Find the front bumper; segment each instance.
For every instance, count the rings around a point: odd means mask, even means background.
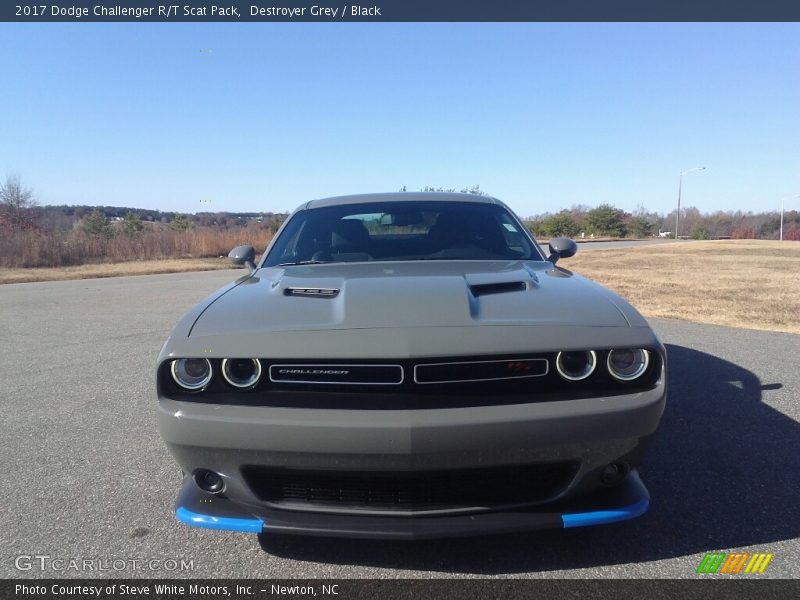
[[[658,427],[665,401],[664,376],[651,390],[625,395],[552,402],[411,410],[355,410],[223,405],[185,402],[159,398],[158,425],[171,452],[187,475],[200,468],[216,471],[225,481],[225,496],[204,493],[188,475],[178,500],[176,516],[189,525],[239,531],[408,539],[481,534],[597,524],[634,518],[647,510],[648,494],[636,471],[643,452]],[[250,465],[296,470],[409,472],[547,464],[565,461],[578,465],[574,477],[552,495],[527,504],[460,507],[456,510],[419,511],[405,514],[347,508],[290,508],[263,501],[243,477],[243,467]],[[633,469],[622,484],[612,487],[601,485],[601,472],[605,466],[618,460]]]
[[[333,515],[322,513],[277,510],[262,506],[242,505],[201,491],[194,483],[191,477],[187,477],[176,504],[176,518],[187,525],[211,529],[253,533],[299,534],[320,536],[412,540],[494,534],[557,528],[569,528],[605,524],[631,519],[646,513],[649,503],[649,493],[634,469],[620,486],[605,489],[581,501],[559,502],[542,509],[514,510],[461,515],[402,518],[390,516]]]
[[[664,408],[666,391],[663,377],[652,389],[630,394],[559,401],[398,410],[378,409],[302,408],[210,404],[158,398],[158,422],[162,437],[185,472],[204,467],[235,478],[241,466],[247,464],[292,468],[406,470],[428,470],[575,460],[590,466],[603,465],[634,450],[656,431]]]

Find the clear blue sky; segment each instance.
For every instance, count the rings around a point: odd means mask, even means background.
[[[638,205],[666,213],[675,206],[679,171],[698,165],[709,169],[684,178],[684,203],[704,210],[761,210],[777,208],[781,197],[800,192],[800,24],[7,24],[0,26],[0,177],[15,171],[34,189],[41,204],[107,204],[182,211],[283,211],[312,198],[356,192],[415,190],[427,185],[458,188],[478,184],[524,216],[582,203],[593,206],[607,201],[630,211]]]

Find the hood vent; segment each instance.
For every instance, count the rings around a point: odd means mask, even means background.
[[[339,289],[333,288],[316,288],[294,287],[289,287],[284,290],[284,295],[289,296],[314,297],[331,298],[335,297],[339,294]]]
[[[513,282],[508,282],[481,284],[470,285],[470,290],[475,297],[486,295],[522,291],[527,289],[524,281],[517,281]]]

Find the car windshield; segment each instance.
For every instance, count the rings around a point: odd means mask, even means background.
[[[487,203],[440,201],[404,201],[351,204],[300,210],[291,217],[267,256],[263,266],[341,262],[434,260],[543,260],[541,254],[516,219],[503,206]]]

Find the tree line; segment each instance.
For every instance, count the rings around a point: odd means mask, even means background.
[[[147,259],[224,257],[233,246],[250,243],[260,248],[264,248],[287,215],[278,213],[257,213],[205,212],[193,214],[112,206],[39,206],[31,189],[24,186],[17,175],[0,182],[0,268],[58,267],[97,262],[118,262]]]
[[[283,213],[263,212],[199,212],[192,214],[117,206],[38,206],[32,189],[23,185],[19,177],[13,174],[0,184],[0,232],[35,231],[44,234],[79,230],[91,236],[110,237],[121,234],[131,236],[166,230],[184,232],[195,228],[221,230],[253,227],[274,233],[287,216]],[[527,227],[538,237],[629,237],[674,236],[676,211],[665,214],[648,211],[641,205],[631,214],[608,203],[593,208],[585,205],[578,205],[553,213],[542,213],[525,219]],[[780,215],[775,211],[762,212],[720,211],[705,214],[693,206],[681,210],[679,236],[697,239],[740,238],[778,239],[780,231]],[[784,213],[784,240],[800,240],[800,211],[790,210]],[[463,194],[487,195],[478,184],[460,189]],[[456,188],[426,186],[421,191],[455,192]],[[407,192],[406,185],[398,191]]]
[[[607,203],[594,208],[580,205],[554,213],[546,213],[529,217],[525,223],[537,237],[570,237],[589,236],[642,238],[656,236],[671,237],[675,235],[676,210],[666,214],[649,212],[641,206],[632,214]],[[780,215],[777,211],[753,212],[731,211],[718,211],[703,213],[694,206],[681,209],[678,236],[696,239],[778,239],[780,232]],[[784,212],[784,240],[800,240],[800,211],[790,210]]]
[[[167,228],[177,231],[186,231],[194,227],[239,228],[255,223],[274,232],[288,215],[283,213],[263,212],[199,212],[192,214],[120,206],[54,205],[39,206],[31,188],[24,186],[18,175],[10,175],[0,186],[0,231],[36,230],[43,232],[64,232],[80,229],[92,235],[112,236],[118,233],[132,234]]]

